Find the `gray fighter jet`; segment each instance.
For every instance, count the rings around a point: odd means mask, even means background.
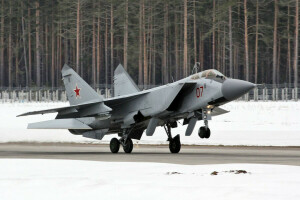
[[[247,93],[256,86],[255,84],[241,80],[227,78],[221,73],[213,69],[197,73],[178,81],[147,90],[140,91],[137,86],[129,75],[120,64],[116,69],[114,75],[114,97],[105,99],[92,88],[71,68],[65,64],[62,70],[62,76],[70,106],[65,107],[25,113],[18,116],[23,116],[39,114],[58,113],[54,120],[32,123],[28,125],[28,129],[67,129],[73,134],[100,140],[107,134],[118,134],[119,139],[115,138],[111,139],[110,144],[110,149],[112,153],[118,153],[121,144],[126,153],[131,153],[133,149],[133,144],[132,139],[140,140],[145,130],[147,136],[152,136],[157,126],[164,126],[169,143],[169,148],[172,153],[177,153],[181,150],[180,134],[172,138],[171,128],[177,128],[177,120],[183,120],[183,125],[187,125],[185,135],[190,136],[198,120],[204,120],[204,126],[200,127],[198,134],[200,138],[209,138],[211,134],[208,123],[212,116],[223,114],[229,112],[219,107],[219,106],[234,100]]]

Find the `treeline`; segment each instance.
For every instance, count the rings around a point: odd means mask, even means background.
[[[189,0],[56,0],[49,1],[32,0],[0,0],[0,75],[1,87],[11,87],[40,86],[56,87],[62,85],[60,71],[64,63],[68,63],[93,86],[100,84],[111,84],[113,80],[112,73],[119,63],[123,65],[138,84],[143,86],[168,83],[191,74],[195,63],[199,62],[199,70],[213,68],[218,70],[230,77],[243,79],[258,83],[270,83],[274,84],[285,83],[298,83],[298,57],[299,5],[298,0],[210,0],[203,1]]]

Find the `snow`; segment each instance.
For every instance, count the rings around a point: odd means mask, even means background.
[[[197,132],[199,127],[203,125],[203,120],[197,123],[193,133],[190,137],[184,136],[186,126],[179,125],[177,129],[172,129],[173,137],[177,134],[181,134],[181,142],[185,144],[210,145],[249,145],[272,146],[300,146],[300,120],[299,116],[300,106],[300,102],[243,102],[235,101],[221,107],[231,112],[214,118],[208,123],[211,130],[211,137],[208,139],[200,139]],[[15,117],[19,114],[30,111],[66,106],[68,103],[50,102],[48,103],[4,103],[0,104],[0,117],[1,123],[0,142],[68,142],[91,143],[108,143],[110,139],[117,135],[109,135],[104,137],[103,141],[99,141],[85,138],[73,135],[66,130],[30,130],[26,129],[28,123],[54,119],[56,114],[39,115],[24,117]],[[152,138],[148,137],[144,134],[141,141],[135,141],[141,143],[161,144],[162,143],[166,144],[167,137],[162,127],[158,127]]]
[[[23,159],[0,159],[0,199],[10,200],[11,199],[28,199],[33,200],[38,199],[70,199],[77,200],[87,199],[91,200],[96,199],[122,199],[126,200],[143,199],[228,199],[232,200],[237,199],[270,199],[274,200],[279,199],[300,199],[300,166],[249,164],[196,165],[183,165],[152,163],[130,163],[63,160]],[[230,172],[232,170],[246,170],[246,174],[238,174]],[[218,175],[210,175],[215,171],[219,172]]]

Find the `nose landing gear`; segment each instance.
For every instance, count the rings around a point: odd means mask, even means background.
[[[200,127],[200,128],[198,132],[199,137],[203,139],[204,138],[209,138],[210,136],[210,130],[208,127],[207,130],[205,126],[204,126]]]
[[[207,139],[209,138],[211,133],[209,128],[208,127],[208,120],[204,119],[206,120],[204,120],[205,126],[200,127],[200,128],[198,132],[199,137],[203,139],[203,138],[207,138]]]
[[[179,152],[181,148],[180,135],[176,135],[173,139],[171,133],[171,126],[170,124],[166,124],[164,127],[168,137],[169,144],[169,148],[171,153],[179,153]]]

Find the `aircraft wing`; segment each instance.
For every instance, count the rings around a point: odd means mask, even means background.
[[[174,92],[177,92],[173,99],[171,99],[170,104],[167,109],[167,110],[171,111],[175,110],[180,107],[181,104],[184,98],[186,93],[187,93],[194,88],[197,84],[196,82],[186,82],[181,84],[182,86],[180,90]]]
[[[129,101],[136,98],[140,97],[149,93],[149,91],[143,91],[141,92],[140,92],[132,94],[120,96],[114,97],[112,98],[104,99],[104,103],[109,106],[115,105],[122,104],[127,101]]]

